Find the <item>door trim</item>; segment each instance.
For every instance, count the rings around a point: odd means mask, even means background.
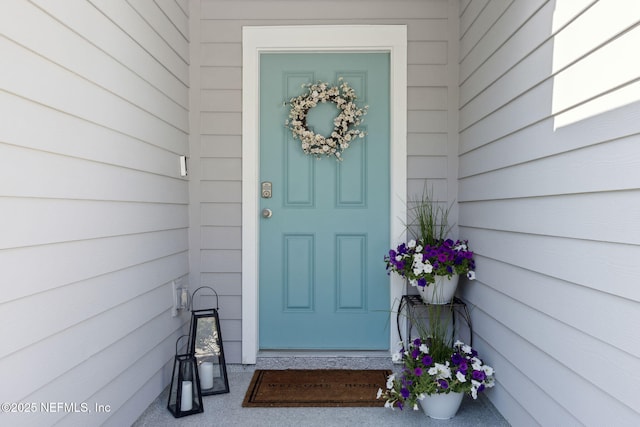
[[[243,27],[242,124],[242,364],[255,364],[259,348],[258,338],[259,218],[259,71],[259,55],[264,52],[363,52],[372,51],[390,53],[390,205],[390,243],[393,248],[405,240],[406,203],[407,113],[407,25],[329,25],[325,26],[293,26]],[[396,309],[405,285],[397,275],[391,275],[390,280],[390,310]],[[390,352],[397,351],[396,345],[399,341],[395,316],[390,316]],[[384,255],[380,254],[381,263]]]

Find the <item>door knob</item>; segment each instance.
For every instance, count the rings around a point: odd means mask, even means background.
[[[271,217],[273,213],[271,209],[265,208],[262,211],[262,216],[265,218],[269,218]]]

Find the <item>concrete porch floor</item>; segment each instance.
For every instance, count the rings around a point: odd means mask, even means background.
[[[168,426],[230,426],[317,427],[366,425],[397,426],[509,426],[505,419],[500,415],[487,398],[482,395],[475,401],[466,395],[456,417],[450,420],[433,420],[427,417],[420,411],[406,410],[402,411],[383,408],[242,408],[242,402],[255,369],[310,369],[328,368],[351,369],[387,369],[396,370],[388,357],[301,357],[293,355],[286,357],[260,357],[256,365],[227,365],[230,389],[230,393],[203,397],[204,409],[203,413],[177,419],[167,410],[168,388],[154,401],[133,425],[133,427],[151,426],[155,427]]]

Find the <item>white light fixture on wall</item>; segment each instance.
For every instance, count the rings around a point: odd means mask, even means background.
[[[186,177],[188,175],[187,164],[187,157],[183,155],[181,155],[180,158],[180,174],[182,177]]]

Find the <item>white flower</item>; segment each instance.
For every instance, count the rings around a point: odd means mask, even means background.
[[[444,379],[448,378],[450,379],[452,374],[447,361],[447,364],[445,365],[439,363],[435,363],[434,366],[429,369],[428,372],[429,375],[434,375],[439,379]]]
[[[419,400],[423,400],[427,395],[425,393],[421,393],[421,394],[417,396],[418,401]]]
[[[382,395],[383,391],[380,387],[377,392],[377,394],[376,398],[379,399]]]
[[[476,276],[474,271],[470,270],[471,271],[467,272],[467,278],[470,280],[475,280]]]
[[[463,250],[466,251],[467,249],[467,245],[464,243],[460,243],[460,244],[455,246],[454,249],[454,250],[459,251]]]
[[[456,340],[454,344],[454,347],[458,347],[463,345],[465,344],[461,341],[460,340]]]
[[[467,354],[471,354],[472,353],[472,349],[471,346],[467,345],[463,345],[462,347],[462,351]]]
[[[386,385],[387,389],[392,389],[394,385],[395,375],[393,374],[388,377]]]
[[[491,366],[485,365],[482,368],[482,369],[487,376],[491,376],[494,374],[494,370]]]
[[[466,382],[466,378],[459,370],[456,374],[456,378],[461,382]]]
[[[396,363],[402,360],[402,353],[400,352],[396,353],[395,352],[392,356],[392,362]]]
[[[418,403],[414,404],[413,409],[414,410],[416,411],[419,410],[418,404],[416,404]]]
[[[410,240],[407,244],[407,245],[409,248],[413,248],[416,247],[416,241],[412,239],[413,240]]]
[[[424,354],[428,354],[429,350],[428,346],[424,344],[421,344],[419,348],[420,352],[422,352]]]

